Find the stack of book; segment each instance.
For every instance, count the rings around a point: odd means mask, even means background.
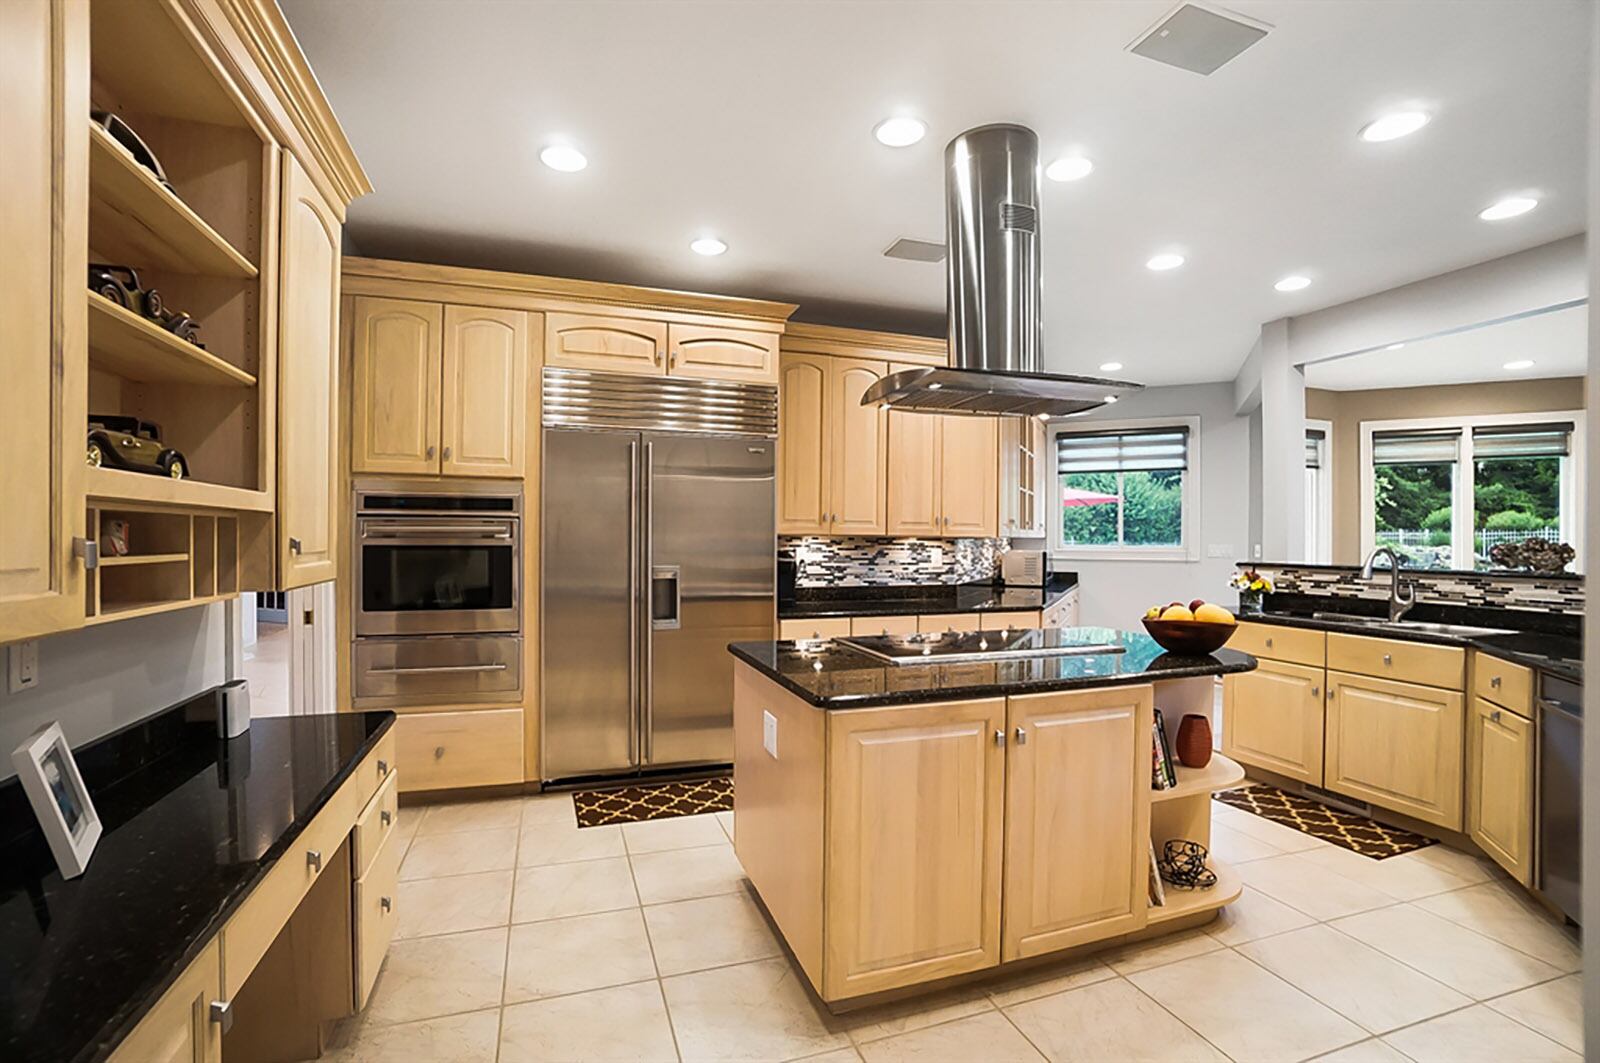
[[[1152,788],[1156,790],[1170,789],[1177,785],[1176,763],[1166,731],[1162,711],[1157,707],[1154,712],[1152,743],[1153,751],[1152,774]]]

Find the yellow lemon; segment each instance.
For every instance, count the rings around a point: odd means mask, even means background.
[[[1144,615],[1144,619],[1156,619],[1160,618],[1162,611],[1162,607],[1158,606],[1149,608]]]
[[[1187,607],[1180,605],[1172,605],[1165,609],[1161,614],[1161,620],[1182,620],[1187,621],[1194,620],[1195,616]]]
[[[1233,623],[1235,619],[1232,613],[1224,607],[1211,603],[1204,603],[1194,613],[1194,619],[1214,623]]]

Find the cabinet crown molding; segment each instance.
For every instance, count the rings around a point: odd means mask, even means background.
[[[942,365],[948,364],[948,344],[944,339],[826,325],[795,322],[787,326],[782,342],[782,350],[787,353],[808,353],[858,357],[875,357]]]

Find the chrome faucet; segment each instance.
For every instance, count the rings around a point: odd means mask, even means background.
[[[1390,623],[1399,621],[1416,603],[1416,594],[1414,585],[1406,586],[1403,594],[1400,573],[1400,562],[1394,550],[1388,546],[1377,546],[1368,556],[1362,566],[1359,577],[1363,580],[1371,580],[1374,576],[1374,562],[1379,555],[1386,555],[1390,561],[1391,583],[1389,606],[1389,619]]]

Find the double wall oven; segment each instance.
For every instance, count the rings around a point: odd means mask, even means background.
[[[355,484],[354,564],[355,568],[353,681],[355,705],[361,708],[500,702],[517,699],[522,691],[522,493],[519,485],[499,483],[413,483],[366,479]]]

